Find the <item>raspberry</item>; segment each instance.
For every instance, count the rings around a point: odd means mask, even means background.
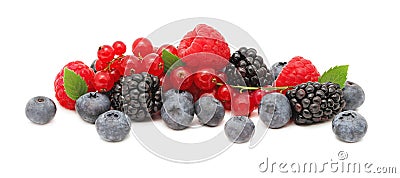
[[[279,87],[288,86],[292,87],[302,83],[311,82],[317,82],[320,75],[315,66],[308,60],[300,56],[296,56],[289,61],[278,76],[275,82],[275,86]]]
[[[61,71],[58,73],[54,82],[54,87],[56,94],[56,99],[59,101],[60,105],[66,108],[71,110],[75,110],[75,101],[68,97],[65,91],[64,84],[64,78],[63,80],[64,74],[64,68],[67,68],[73,71],[77,74],[82,77],[88,86],[88,92],[95,91],[92,83],[94,75],[94,71],[82,62],[80,61],[75,61],[69,63],[63,67]]]
[[[229,60],[230,54],[230,50],[224,38],[218,31],[211,27],[205,24],[200,24],[195,27],[193,31],[188,32],[181,41],[178,47],[178,57],[189,66],[193,67],[197,66],[201,67],[210,66],[215,66],[215,69],[221,69],[227,64],[227,60]],[[193,54],[197,54],[198,55],[191,56]],[[200,56],[199,53],[203,53]],[[191,57],[185,57],[189,56]]]

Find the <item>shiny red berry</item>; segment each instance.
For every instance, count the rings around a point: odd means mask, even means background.
[[[254,106],[258,107],[261,102],[263,96],[264,96],[269,93],[271,93],[274,91],[268,91],[260,89],[256,90],[251,93],[251,101]]]
[[[219,87],[217,91],[217,99],[219,99],[221,101],[231,101],[231,87],[230,89],[229,85],[223,85]]]
[[[183,67],[178,67],[171,72],[170,76],[170,80],[173,86],[178,89],[183,90],[185,90],[191,87],[193,82],[191,72],[187,69]]]
[[[165,44],[163,45],[158,48],[156,53],[160,56],[162,56],[162,52],[164,49],[177,56],[178,54],[176,47],[172,46],[174,45]]]
[[[200,89],[203,90],[209,90],[215,87],[216,85],[215,81],[212,80],[215,78],[215,70],[211,68],[206,68],[198,71],[196,73],[193,80],[194,80],[195,85]]]
[[[254,106],[251,101],[250,94],[247,92],[243,92],[245,93],[235,93],[231,101],[232,103],[232,111],[233,115],[238,116],[249,116],[252,111],[254,110]]]
[[[100,71],[105,69],[108,65],[108,63],[103,60],[96,60],[95,67],[96,71]]]
[[[114,42],[112,46],[114,50],[116,56],[117,54],[118,56],[123,55],[126,51],[126,45],[121,41],[118,41]]]
[[[102,45],[104,46],[100,46],[97,52],[98,59],[103,61],[105,62],[109,62],[114,58],[115,52],[114,54],[114,50],[111,46],[107,45]]]
[[[164,70],[164,62],[160,56],[158,54],[154,53],[150,53],[143,58],[141,62],[142,62],[143,66],[142,66],[145,70],[145,72],[149,72],[148,73],[156,76],[160,76],[163,74]]]
[[[106,92],[110,90],[113,86],[114,82],[111,76],[108,72],[104,71],[99,71],[95,74],[94,79],[94,87],[97,91],[102,92]]]
[[[132,51],[135,56],[140,57],[144,57],[149,54],[153,52],[153,46],[150,40],[142,37],[135,40],[132,45]]]

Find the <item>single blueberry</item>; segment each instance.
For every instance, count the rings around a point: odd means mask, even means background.
[[[291,117],[292,113],[291,107],[289,101],[286,96],[280,93],[271,93],[264,96],[261,101],[258,112],[259,113],[259,117],[263,122],[264,124],[270,128],[280,128],[287,124]]]
[[[278,62],[276,63],[271,66],[271,70],[273,78],[276,80],[279,75],[284,67],[286,66],[287,62]]]
[[[365,99],[365,94],[363,90],[359,85],[355,83],[350,81],[346,81],[345,87],[343,89],[343,97],[346,102],[346,104],[344,110],[354,110],[358,108],[364,103]]]
[[[201,124],[209,126],[217,126],[223,119],[225,115],[225,110],[221,102],[213,97],[214,96],[203,96],[198,99],[195,103],[195,112]]]
[[[193,102],[186,97],[182,95],[172,95],[166,99],[163,103],[163,105],[161,109],[161,116],[163,120],[169,128],[176,130],[182,130],[190,126],[191,122],[193,121],[194,115],[194,107]]]
[[[230,118],[225,124],[224,128],[225,134],[228,138],[231,141],[235,143],[244,143],[249,141],[253,135],[254,133],[255,126],[254,124],[248,117],[244,116],[235,116],[231,118]]]
[[[121,141],[129,134],[131,126],[131,122],[129,118],[123,113],[119,111],[115,110],[111,110],[102,114],[96,119],[95,124],[97,132],[102,139],[109,142],[117,142]]]
[[[26,105],[25,110],[26,117],[31,121],[36,124],[38,124],[42,125],[47,123],[54,118],[55,115],[57,110],[55,103],[50,98],[43,96],[36,96],[38,97],[31,98]]]
[[[368,127],[367,122],[364,117],[357,112],[355,111],[349,110],[351,111],[344,111],[340,113],[333,119],[332,123],[332,127],[333,131],[339,140],[352,143],[353,142],[357,142],[361,140],[365,135]]]
[[[91,92],[90,92],[83,95],[76,100],[76,103],[75,108],[77,112],[84,121],[94,124],[99,115],[109,110],[111,106],[111,102],[107,96],[107,95],[101,93]]]

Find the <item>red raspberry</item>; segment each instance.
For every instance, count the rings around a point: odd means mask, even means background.
[[[64,69],[65,67],[73,71],[77,74],[81,76],[85,81],[88,86],[88,92],[95,91],[95,90],[92,83],[94,75],[94,71],[82,62],[80,61],[73,61],[75,62],[71,62],[64,66],[62,70],[58,73],[54,82],[54,88],[56,93],[55,95],[57,100],[59,101],[60,105],[68,109],[73,110],[75,109],[75,101],[68,97],[65,91],[64,84],[64,78],[63,80],[64,74]]]
[[[288,87],[293,87],[299,84],[307,82],[317,82],[320,75],[315,66],[308,60],[300,56],[295,56],[297,57],[292,58],[288,63],[282,70],[275,82],[275,86],[279,87],[290,86]],[[282,92],[286,94],[286,91]]]
[[[215,69],[220,69],[224,67],[227,63],[229,59],[230,55],[230,50],[224,38],[218,31],[211,27],[205,24],[200,24],[195,27],[193,31],[188,32],[181,41],[178,47],[178,55],[187,65],[192,67],[196,66],[205,67],[210,65],[215,67]],[[189,56],[192,54],[197,54],[203,52],[210,55],[201,55]]]

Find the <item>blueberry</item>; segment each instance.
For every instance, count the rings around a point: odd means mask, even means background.
[[[174,95],[181,95],[185,97],[191,101],[193,102],[194,101],[193,98],[192,94],[186,91],[184,91],[173,89],[171,89],[167,91],[163,94],[163,98],[164,100]]]
[[[221,102],[213,97],[214,96],[204,96],[200,98],[195,102],[195,112],[201,124],[209,126],[217,126],[223,119],[225,115],[225,111],[223,106]]]
[[[254,133],[255,126],[254,124],[248,117],[244,116],[234,116],[227,121],[224,128],[225,134],[228,138],[231,141],[235,143],[241,143],[248,142]]]
[[[77,112],[84,121],[94,124],[99,115],[109,110],[111,105],[111,103],[108,97],[104,94],[94,92],[90,92],[83,95],[76,100],[76,103],[75,108]]]
[[[42,125],[47,123],[54,118],[55,115],[57,110],[55,103],[50,98],[43,96],[36,96],[38,97],[31,98],[26,105],[25,112],[26,115],[29,120],[36,124],[38,124]]]
[[[109,142],[117,142],[121,141],[129,134],[131,125],[130,119],[123,113],[119,111],[115,110],[110,110],[100,115],[96,121],[95,120],[95,124],[97,132],[102,139]]]
[[[292,114],[291,107],[289,101],[285,95],[278,93],[271,93],[264,96],[261,101],[258,111],[260,119],[262,120],[264,124],[270,128],[280,128],[287,124],[290,119]]]
[[[278,76],[281,72],[283,68],[287,63],[288,62],[278,62],[274,64],[271,67],[271,71],[274,79],[276,80]]]
[[[193,102],[188,99],[189,98],[182,96],[184,95],[171,95],[170,97],[165,100],[161,109],[161,116],[164,121],[169,128],[176,130],[182,130],[190,126],[191,122],[193,121],[194,115],[194,109]]]
[[[355,111],[345,111],[340,113],[333,119],[332,124],[332,128],[338,139],[345,142],[357,142],[363,138],[367,131],[367,127],[368,127],[367,123],[364,117]]]
[[[363,90],[359,85],[355,83],[350,81],[346,81],[345,87],[343,89],[343,96],[346,103],[344,110],[354,110],[361,106],[364,102],[365,98],[365,94]]]

